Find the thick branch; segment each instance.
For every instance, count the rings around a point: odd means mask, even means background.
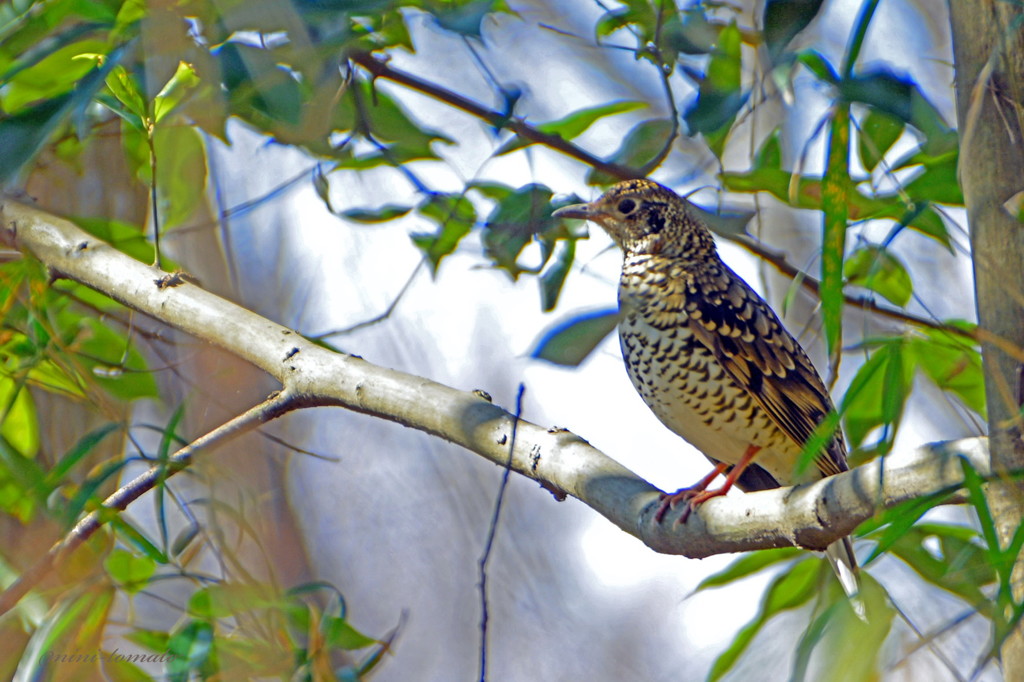
[[[657,551],[699,558],[719,553],[795,545],[818,549],[847,534],[879,509],[934,492],[955,489],[963,478],[957,457],[966,457],[983,475],[988,473],[985,441],[976,439],[922,449],[911,464],[885,470],[883,477],[877,462],[809,486],[710,500],[684,525],[652,523],[660,491],[571,432],[540,427],[516,417],[474,392],[462,391],[405,373],[376,366],[356,356],[331,351],[309,341],[297,333],[186,282],[168,287],[165,272],[134,260],[67,222],[15,201],[0,203],[0,239],[36,256],[56,274],[86,284],[135,309],[217,345],[267,371],[282,383],[285,403],[273,402],[275,415],[289,408],[334,405],[392,421],[444,438],[505,467],[514,428],[516,429],[510,468],[548,488],[574,496]],[[121,509],[133,498],[110,506]]]

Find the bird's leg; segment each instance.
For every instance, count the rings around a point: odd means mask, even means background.
[[[674,494],[664,497],[654,520],[659,523],[666,512],[675,506],[679,501],[687,500],[687,507],[676,523],[685,523],[691,513],[701,504],[711,498],[725,495],[754,459],[761,447],[751,444],[747,448],[740,460],[728,473],[722,486],[713,490],[706,490],[707,486],[714,478],[729,466],[723,463],[718,464],[713,472],[695,485],[681,490]]]
[[[664,493],[660,496],[661,503],[654,517],[655,523],[661,523],[664,516],[669,510],[674,509],[679,502],[688,500],[705,491],[707,487],[713,480],[727,469],[729,465],[720,462],[716,464],[715,468],[709,474],[692,486],[682,488],[672,494]]]

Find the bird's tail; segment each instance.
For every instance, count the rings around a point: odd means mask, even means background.
[[[858,571],[856,557],[853,551],[852,543],[848,536],[828,546],[825,553],[845,593],[850,597],[852,605],[856,613],[861,620],[866,620],[864,604],[859,597],[859,588]]]

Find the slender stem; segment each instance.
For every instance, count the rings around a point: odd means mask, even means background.
[[[262,402],[190,443],[176,452],[164,462],[154,466],[117,490],[104,500],[102,507],[84,517],[38,561],[22,573],[0,596],[0,616],[10,610],[23,597],[101,528],[129,505],[158,484],[189,466],[195,455],[236,437],[297,407],[297,402],[286,392],[277,392]]]
[[[858,58],[869,26],[880,0],[865,0],[858,15],[854,31],[844,59],[841,76],[845,79],[851,77],[853,73],[853,69]]]

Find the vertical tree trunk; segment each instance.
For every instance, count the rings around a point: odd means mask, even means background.
[[[951,0],[950,5],[956,76],[956,87],[960,137],[960,176],[969,218],[979,321],[983,327],[1020,347],[1024,346],[1024,227],[1015,208],[1009,210],[1005,203],[1024,189],[1024,31],[1024,11],[1021,6],[996,0]],[[983,349],[993,472],[1024,469],[1020,408],[1024,375],[1016,360],[988,344]],[[989,500],[1001,541],[1007,544],[1024,515],[1024,492],[1017,483],[1001,482],[990,487]],[[1005,640],[1001,653],[1005,680],[1024,680],[1024,631],[1019,627]],[[1024,565],[1019,559],[1014,571],[1016,600],[1022,599],[1021,579]]]

